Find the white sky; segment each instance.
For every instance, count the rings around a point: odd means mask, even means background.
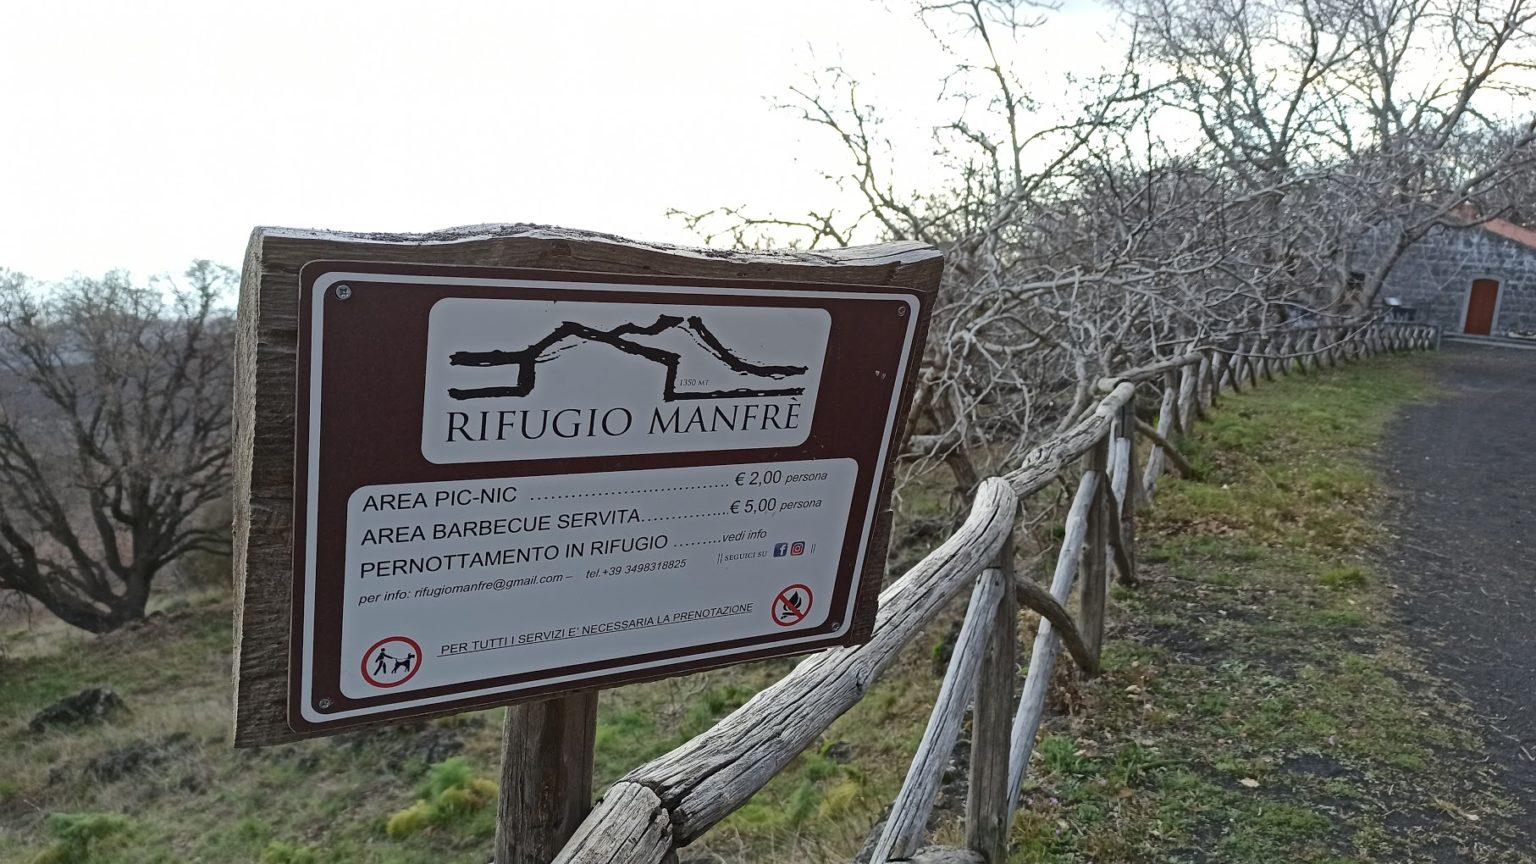
[[[278,0],[274,2],[85,2],[0,0],[0,266],[45,279],[124,268],[141,275],[180,271],[197,256],[238,266],[251,228],[261,224],[353,230],[420,231],[465,224],[525,221],[594,229],[650,240],[696,242],[666,211],[741,204],[793,214],[837,200],[820,173],[842,171],[848,163],[829,134],[770,106],[812,69],[839,63],[867,81],[866,93],[890,115],[888,129],[920,163],[942,74],[951,65],[900,0],[886,5],[868,0],[637,0],[453,2]],[[1102,63],[1108,14],[1084,0],[1056,18],[1029,61],[1042,71]]]

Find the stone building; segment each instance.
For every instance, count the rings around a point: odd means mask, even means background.
[[[1441,326],[1443,333],[1504,336],[1536,333],[1536,232],[1498,218],[1477,224],[1458,226],[1438,225],[1403,254],[1385,280],[1377,302],[1400,307],[1400,316]],[[1357,280],[1380,260],[1380,251],[1368,239],[1351,261]]]

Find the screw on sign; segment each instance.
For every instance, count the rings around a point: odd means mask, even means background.
[[[422,654],[419,644],[407,637],[395,636],[378,641],[364,653],[361,665],[362,676],[369,685],[381,688],[393,688],[404,684],[416,675],[422,664]]]
[[[772,617],[775,624],[784,627],[794,626],[804,620],[811,609],[813,598],[811,590],[803,584],[792,584],[778,593],[772,606]]]

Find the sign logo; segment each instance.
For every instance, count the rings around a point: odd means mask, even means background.
[[[802,584],[795,584],[787,587],[779,592],[771,608],[774,623],[782,627],[794,626],[804,620],[812,606],[813,596],[810,588]]]
[[[647,343],[646,337],[657,337],[671,330],[683,330],[709,355],[740,376],[765,382],[802,377],[808,371],[806,366],[754,364],[741,358],[721,343],[699,316],[682,317],[662,314],[650,325],[627,323],[603,331],[577,322],[566,321],[535,343],[519,350],[459,351],[449,356],[450,365],[475,368],[515,367],[516,385],[472,388],[448,388],[449,397],[458,400],[529,396],[537,383],[537,364],[550,361],[560,353],[584,342],[604,344],[618,351],[653,362],[663,369],[662,399],[667,402],[689,399],[724,399],[748,397],[795,396],[804,394],[804,386],[719,389],[707,389],[709,379],[690,379],[694,386],[679,388],[678,371],[682,355]]]
[[[416,675],[422,664],[422,654],[419,644],[405,636],[394,636],[378,641],[364,653],[361,665],[362,677],[371,686],[381,688],[393,688],[404,684]]]
[[[783,557],[788,554],[790,546],[788,543],[775,543],[773,549],[773,557]]]
[[[437,464],[798,446],[808,440],[830,332],[830,315],[823,309],[806,307],[712,306],[467,298],[445,298],[433,306],[429,320],[421,453]]]
[[[795,541],[790,546],[790,556],[800,556],[804,554],[806,550],[806,545],[804,541]]]

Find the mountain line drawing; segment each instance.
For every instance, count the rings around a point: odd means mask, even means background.
[[[527,396],[535,389],[538,364],[548,362],[581,342],[596,342],[661,365],[665,370],[663,401],[695,400],[802,395],[805,387],[745,387],[730,389],[695,391],[677,389],[678,368],[683,357],[675,352],[633,341],[634,337],[657,336],[671,329],[685,333],[707,353],[736,373],[775,382],[808,372],[807,366],[757,364],[743,359],[728,348],[710,331],[699,316],[662,315],[649,325],[626,323],[605,331],[570,320],[563,322],[541,339],[519,350],[458,351],[451,354],[449,360],[451,366],[485,368],[514,366],[518,369],[516,385],[473,388],[448,388],[449,397],[458,400]]]

